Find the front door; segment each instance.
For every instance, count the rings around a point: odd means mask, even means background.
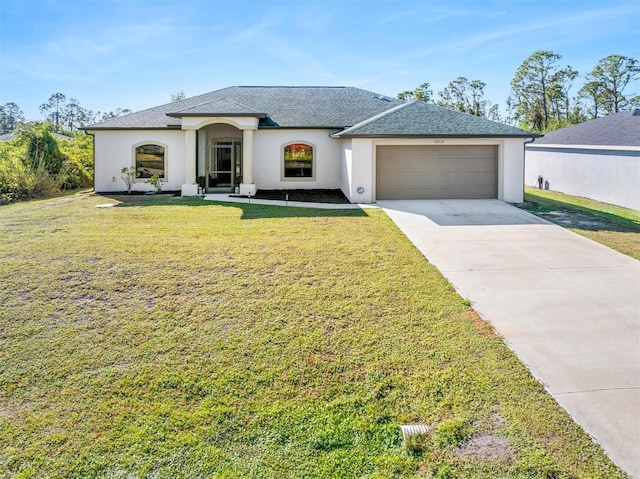
[[[216,141],[209,145],[207,176],[207,191],[232,191],[236,183],[240,178],[241,154],[241,143],[236,141]]]

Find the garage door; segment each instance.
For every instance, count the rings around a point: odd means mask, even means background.
[[[377,199],[439,199],[464,198],[497,198],[497,146],[473,145],[457,145],[453,146],[377,146],[376,195]]]

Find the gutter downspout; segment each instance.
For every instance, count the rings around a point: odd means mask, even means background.
[[[93,186],[94,194],[96,191],[96,179],[95,168],[96,164],[95,157],[95,133],[89,133],[89,131],[84,129],[84,133],[89,136],[93,137],[92,141],[93,159],[93,166],[94,170],[93,179]]]
[[[523,142],[523,182],[522,186],[523,190],[523,201],[524,203],[525,188],[525,184],[526,162],[526,145],[534,142],[536,138],[534,137],[533,137]]]

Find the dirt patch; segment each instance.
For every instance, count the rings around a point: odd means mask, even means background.
[[[548,212],[538,212],[537,215],[547,220],[565,227],[588,229],[605,229],[612,224],[608,221],[595,218],[591,215],[576,212],[560,211],[550,211]]]
[[[473,311],[469,311],[469,316],[472,320],[477,330],[484,336],[488,338],[498,338],[499,336],[494,329],[489,323],[479,316],[477,312]]]
[[[481,433],[471,437],[465,444],[455,449],[455,452],[458,457],[465,460],[481,460],[499,462],[510,462],[514,460],[515,456],[508,439],[504,437],[492,434]]]
[[[291,190],[258,190],[254,197],[260,199],[286,201],[311,202],[339,204],[349,204],[349,202],[341,190],[323,189],[312,189],[308,190],[300,189],[295,189]]]
[[[618,218],[613,215],[594,213],[589,212],[567,207],[567,208],[552,206],[546,204],[533,201],[526,201],[515,206],[517,206],[548,221],[566,228],[570,228],[589,231],[596,231],[601,230],[623,232],[640,232],[640,228],[631,221]]]

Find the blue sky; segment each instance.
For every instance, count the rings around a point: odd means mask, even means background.
[[[613,53],[640,58],[640,0],[460,0],[454,1],[438,0],[154,0],[1,0],[0,5],[0,104],[15,101],[29,119],[42,119],[38,106],[58,91],[78,100],[83,107],[103,111],[125,108],[137,110],[167,103],[172,93],[183,90],[188,97],[232,85],[341,85],[354,86],[391,96],[429,81],[435,94],[459,76],[486,82],[485,98],[500,105],[503,114],[510,83],[518,66],[535,50],[551,50],[563,56],[562,63],[578,70],[583,75],[589,72],[601,58]],[[624,92],[640,93],[639,81]],[[571,93],[576,94],[583,80],[577,80]]]

